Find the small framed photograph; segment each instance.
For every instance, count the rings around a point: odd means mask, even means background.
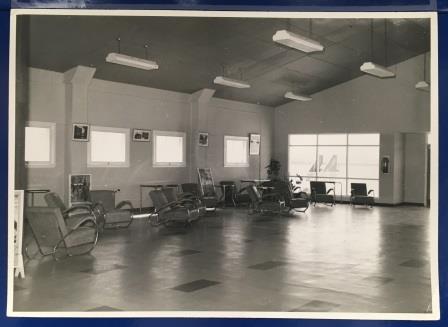
[[[208,133],[205,133],[201,132],[200,134],[199,132],[199,136],[198,145],[200,146],[204,146],[204,147],[208,146]]]
[[[250,155],[259,155],[260,153],[260,146],[261,136],[262,135],[258,134],[251,133],[249,138],[250,140],[249,151]]]
[[[150,130],[134,129],[133,132],[133,141],[140,142],[150,142]]]
[[[74,123],[73,126],[72,140],[75,141],[81,141],[85,142],[89,141],[89,125],[86,124]]]

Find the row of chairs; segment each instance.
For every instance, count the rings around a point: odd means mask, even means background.
[[[90,202],[77,205],[67,208],[62,200],[56,193],[52,192],[46,193],[44,197],[47,207],[26,207],[24,212],[37,245],[40,254],[44,256],[52,255],[56,260],[63,256],[69,256],[88,253],[93,250],[98,240],[99,232],[104,229],[119,228],[127,228],[132,222],[133,218],[132,213],[133,207],[130,201],[125,201],[115,204],[115,193],[120,190],[98,190],[94,191],[90,191]]]

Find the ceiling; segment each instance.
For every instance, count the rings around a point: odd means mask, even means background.
[[[23,47],[29,55],[28,64],[33,67],[64,72],[77,65],[96,67],[95,78],[187,93],[193,93],[204,88],[216,89],[215,97],[273,106],[277,106],[289,101],[283,97],[286,90],[304,94],[312,94],[362,75],[358,67],[365,61],[372,61],[384,65],[392,65],[430,50],[429,19],[354,19],[281,19],[267,18],[117,17],[89,16],[22,16],[19,21],[18,35]],[[311,37],[326,46],[324,52],[308,54],[282,46],[272,41],[273,34],[280,29],[287,29],[298,34]],[[117,36],[121,38],[120,45],[121,53],[142,58],[146,57],[144,45],[148,44],[148,58],[157,61],[160,68],[151,72],[104,62],[108,52],[118,52]],[[229,77],[249,81],[251,89],[236,89],[212,84],[216,75],[225,75]]]

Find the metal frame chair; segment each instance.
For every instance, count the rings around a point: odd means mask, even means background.
[[[80,216],[66,220],[63,216],[59,208],[55,207],[27,207],[25,210],[25,216],[29,224],[41,255],[44,256],[52,255],[55,260],[60,260],[57,254],[60,249],[64,248],[66,252],[66,256],[70,256],[86,254],[91,252],[97,243],[98,237],[98,230],[96,220],[94,216]],[[80,249],[78,253],[74,249]],[[83,251],[81,247],[86,247]]]
[[[199,197],[198,197],[191,193],[185,192],[179,193],[178,188],[170,187],[166,187],[161,189],[162,190],[166,198],[169,203],[174,203],[177,205],[181,205],[186,207],[190,209],[198,209],[201,216],[204,214],[206,209]]]
[[[280,194],[280,195],[285,202],[286,209],[288,207],[288,211],[295,211],[303,213],[306,212],[309,207],[309,200],[308,196],[305,192],[301,192],[294,194],[293,191],[292,186],[290,182],[283,181],[275,181],[271,183],[275,191]]]
[[[127,200],[122,201],[115,205],[115,194],[121,190],[116,189],[114,190],[89,190],[89,196],[93,207],[98,209],[95,211],[98,212],[101,219],[103,229],[117,229],[129,227],[133,221],[132,209],[134,209],[132,203]]]
[[[62,200],[57,193],[53,192],[49,192],[44,195],[44,199],[48,207],[59,208],[63,217],[66,219],[77,218],[85,216],[93,215],[96,219],[97,217],[95,212],[95,208],[90,205],[83,204],[77,205],[67,208]]]
[[[247,193],[248,193],[251,200],[251,204],[250,213],[262,213],[260,214],[269,213],[274,213],[279,214],[285,211],[286,208],[285,201],[281,199],[281,195],[276,192],[272,192],[261,194],[255,185],[248,185],[246,188]]]
[[[326,189],[326,183],[322,181],[310,181],[311,195],[311,203],[312,201],[314,208],[316,205],[316,203],[323,203],[327,205],[334,206],[335,204],[335,192],[334,188]]]
[[[359,205],[364,205],[368,207],[372,208],[375,202],[374,201],[374,190],[370,189],[372,190],[367,191],[367,185],[364,183],[351,183],[351,190],[350,203],[352,206]],[[372,196],[369,195],[372,194]]]
[[[163,225],[167,226],[171,224],[180,223],[186,225],[190,225],[194,221],[198,219],[200,213],[198,208],[191,207],[184,205],[188,202],[191,205],[191,201],[187,199],[172,201],[170,202],[166,197],[163,190],[153,190],[148,193],[153,203],[155,209],[153,213],[149,216],[149,220],[151,225],[156,226]]]

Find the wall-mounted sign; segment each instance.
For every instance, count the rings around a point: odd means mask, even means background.
[[[259,155],[260,153],[260,149],[261,135],[259,134],[255,134],[251,133],[249,139],[250,139],[249,150],[249,154],[252,155]]]

